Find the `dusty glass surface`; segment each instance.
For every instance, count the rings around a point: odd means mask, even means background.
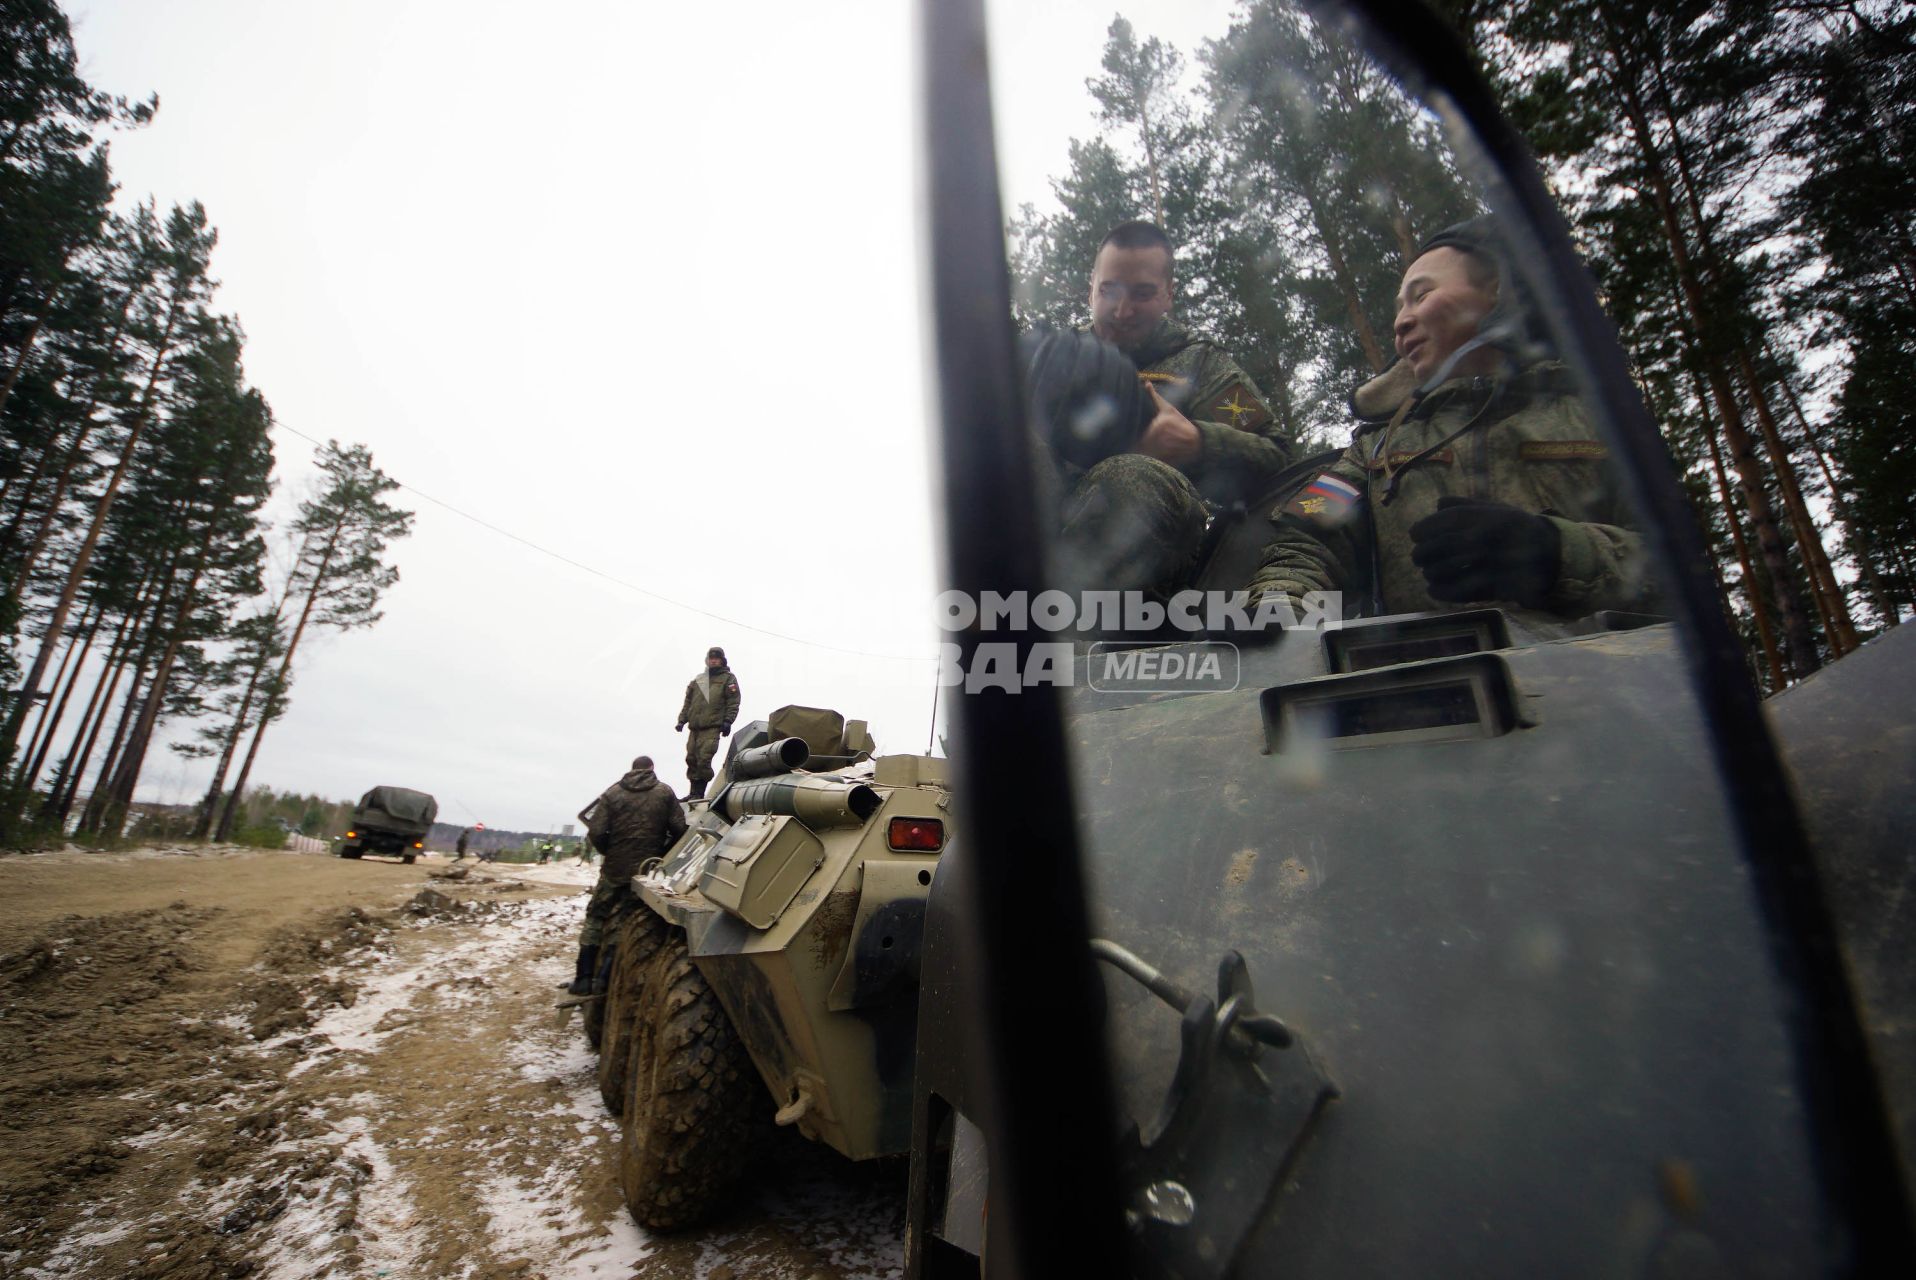
[[[1129,1222],[1143,1249],[1207,1273],[1337,1257],[1339,1273],[1630,1271],[1690,1261],[1736,1274],[1789,1274],[1837,1259],[1814,1138],[1798,988],[1777,962],[1778,921],[1753,882],[1745,839],[1666,592],[1675,578],[1620,466],[1619,431],[1566,323],[1588,282],[1543,268],[1529,227],[1456,111],[1406,92],[1336,24],[1263,2],[1215,14],[1112,23],[1066,144],[1055,112],[1000,112],[1010,260],[1036,461],[1049,489],[1050,600],[975,602],[969,624],[1052,631],[1052,656],[997,678],[1067,684],[1068,734],[1108,1017],[1108,1055],[1129,1123],[1121,1157]],[[1742,376],[1727,355],[1673,399],[1665,378],[1697,353],[1637,350],[1630,365],[1697,501],[1730,498],[1722,458],[1752,442],[1706,384]],[[1767,683],[1813,671],[1816,655],[1779,658],[1739,522],[1758,518],[1755,504],[1700,507],[1725,604],[1751,640],[1747,665]],[[1594,211],[1642,216],[1646,203],[1596,189],[1616,176],[1552,162],[1554,193],[1607,252]],[[998,14],[999,76],[1036,68],[1019,19]],[[1741,397],[1749,413],[1789,388],[1782,374]],[[1048,185],[1033,181],[1032,155],[1053,156]],[[1824,651],[1847,651],[1827,610]],[[1606,285],[1636,280],[1603,260]]]

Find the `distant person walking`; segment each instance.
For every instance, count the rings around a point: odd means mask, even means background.
[[[672,791],[657,779],[650,756],[638,756],[629,771],[580,815],[587,825],[587,840],[601,850],[600,872],[586,908],[574,978],[568,988],[572,995],[585,995],[593,992],[599,950],[604,928],[638,903],[629,885],[643,861],[666,852],[686,829],[685,814]]]
[[[456,854],[455,861],[462,860],[467,857],[470,839],[472,832],[471,828],[464,828],[456,840]]]
[[[740,705],[739,685],[728,666],[723,648],[715,646],[708,650],[705,671],[688,683],[675,728],[679,731],[691,730],[687,743],[686,765],[688,782],[687,800],[703,798],[707,785],[715,775],[711,763],[721,738],[731,733]]]

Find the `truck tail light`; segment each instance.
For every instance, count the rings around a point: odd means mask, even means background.
[[[423,849],[423,842],[415,842],[414,847],[418,849]]]
[[[935,852],[941,849],[944,841],[942,820],[921,818],[895,817],[890,820],[888,828],[888,844],[891,849],[897,851]]]
[[[346,834],[346,838],[351,839],[356,837],[356,832],[349,830]]]

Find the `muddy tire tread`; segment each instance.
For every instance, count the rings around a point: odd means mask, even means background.
[[[688,957],[683,935],[673,930],[651,965],[636,1015],[621,1134],[619,1176],[629,1212],[643,1228],[669,1232],[695,1226],[720,1208],[772,1131],[770,1099],[746,1050],[710,986]]]
[[[589,1007],[586,1028],[588,1039],[599,1054],[597,1077],[601,1098],[611,1115],[623,1114],[627,1078],[634,1042],[631,1031],[646,975],[671,927],[642,904],[616,922],[611,932],[614,955],[604,999]]]

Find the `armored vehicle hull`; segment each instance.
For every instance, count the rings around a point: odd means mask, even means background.
[[[1492,1274],[1829,1274],[1845,1267],[1789,1023],[1798,1013],[1782,980],[1672,628],[1599,617],[1576,631],[1485,611],[1375,619],[1245,652],[1237,689],[1183,694],[1101,693],[1080,679],[1069,720],[1110,1060],[1127,1130],[1116,1148],[1142,1274],[1374,1276]],[[966,866],[962,848],[949,856],[930,906],[918,1051],[908,1275],[977,1275],[988,1228],[982,1113],[958,1035],[969,996],[958,917]],[[1909,1009],[1909,952],[1887,936],[1911,878],[1906,848],[1878,837],[1910,803],[1912,733],[1878,702],[1869,767],[1803,774],[1820,813],[1867,917],[1851,948],[1874,963],[1881,1043],[1911,1078],[1896,1008]],[[1785,732],[1871,718],[1855,685],[1833,671],[1776,708]],[[1907,686],[1916,648],[1898,636]]]
[[[789,709],[741,730],[709,804],[694,807],[687,832],[666,855],[632,881],[638,905],[610,934],[602,1004],[588,1015],[588,1034],[598,1034],[601,1093],[622,1122],[621,1182],[629,1208],[642,1225],[661,1230],[691,1225],[716,1208],[773,1126],[782,1124],[855,1160],[905,1152],[909,1145],[919,957],[926,901],[949,836],[950,815],[943,760],[924,756],[868,756],[870,738],[835,718],[821,730],[811,709]],[[780,749],[781,726],[801,723],[822,751]]]

